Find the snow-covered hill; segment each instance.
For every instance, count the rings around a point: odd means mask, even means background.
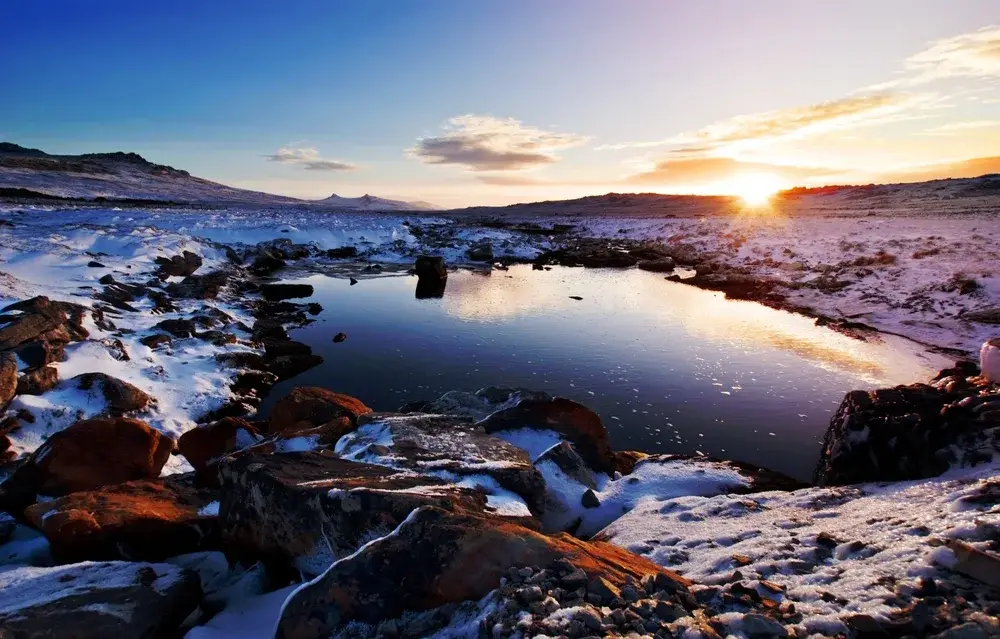
[[[320,201],[313,201],[236,188],[193,176],[186,171],[153,163],[134,153],[102,153],[75,155],[55,155],[9,143],[0,142],[0,188],[22,189],[53,196],[91,200],[95,198],[168,201],[182,203],[257,206],[299,206],[335,210],[383,211],[430,210],[435,208],[422,202],[415,203],[379,198],[367,195],[359,198],[343,198],[335,195]]]

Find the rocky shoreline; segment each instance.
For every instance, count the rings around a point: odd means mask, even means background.
[[[280,238],[248,246],[210,245],[212,256],[185,249],[156,259],[147,271],[106,273],[85,304],[28,296],[0,310],[0,448],[5,462],[0,477],[0,636],[176,636],[250,636],[241,621],[260,602],[259,636],[298,637],[604,637],[876,635],[973,637],[1000,634],[998,586],[1000,535],[995,457],[1000,448],[1000,388],[969,361],[943,372],[931,383],[848,394],[830,425],[813,488],[764,469],[725,460],[613,450],[600,417],[582,404],[519,388],[458,392],[377,414],[360,400],[322,388],[298,387],[279,400],[265,420],[255,418],[261,399],[273,386],[323,362],[287,332],[318,314],[309,285],[280,283],[274,274],[298,264],[382,270],[354,246],[325,250]],[[714,264],[688,244],[576,238],[529,258],[535,266],[634,267],[670,275],[676,266],[694,269],[686,282],[773,305],[784,304],[777,284]],[[177,380],[193,357],[207,369],[202,399],[187,405],[104,371],[124,370],[141,357]],[[444,259],[417,254],[413,268],[425,296],[439,295],[448,280]],[[855,522],[849,514],[888,492],[899,491],[914,502]],[[107,365],[60,380],[58,365],[93,347]],[[467,246],[466,259],[501,268],[511,262],[480,241]],[[425,250],[453,240],[444,231],[410,226]],[[524,225],[517,232],[549,238],[569,234],[570,229]],[[182,425],[170,411],[173,407],[205,408]]]

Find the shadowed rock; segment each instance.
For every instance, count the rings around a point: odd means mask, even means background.
[[[358,399],[317,387],[296,387],[274,405],[270,413],[268,423],[268,432],[275,433],[291,430],[299,430],[322,425],[342,417],[348,417],[352,425],[356,423],[358,416],[371,412],[371,409]]]
[[[265,300],[270,301],[278,301],[290,299],[311,297],[314,292],[313,286],[308,284],[265,283],[261,288],[261,293]]]
[[[87,373],[74,377],[69,381],[81,390],[88,390],[95,389],[101,393],[107,403],[109,412],[113,415],[118,415],[143,409],[150,403],[151,397],[140,389],[129,383],[103,373]]]
[[[186,250],[180,255],[175,255],[169,258],[160,256],[155,259],[155,263],[159,265],[157,274],[161,279],[165,279],[170,276],[188,276],[193,274],[203,263],[202,258],[196,254]]]

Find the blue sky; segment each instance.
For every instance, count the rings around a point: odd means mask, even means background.
[[[0,88],[0,139],[61,153],[128,150],[227,184],[307,197],[370,193],[425,199],[449,205],[507,202],[629,190],[689,192],[739,191],[749,183],[779,186],[960,174],[966,164],[1000,148],[1000,3],[992,0],[843,2],[743,1],[579,1],[203,2],[37,1],[9,0],[0,5]]]

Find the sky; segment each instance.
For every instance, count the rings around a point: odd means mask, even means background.
[[[1000,3],[996,0],[843,0],[823,3],[792,0],[545,0],[230,1],[4,0],[0,6],[0,139],[58,154],[125,150],[230,185],[307,198],[370,193],[455,207],[567,198],[610,192],[742,193],[800,186],[919,180],[1000,172]]]

